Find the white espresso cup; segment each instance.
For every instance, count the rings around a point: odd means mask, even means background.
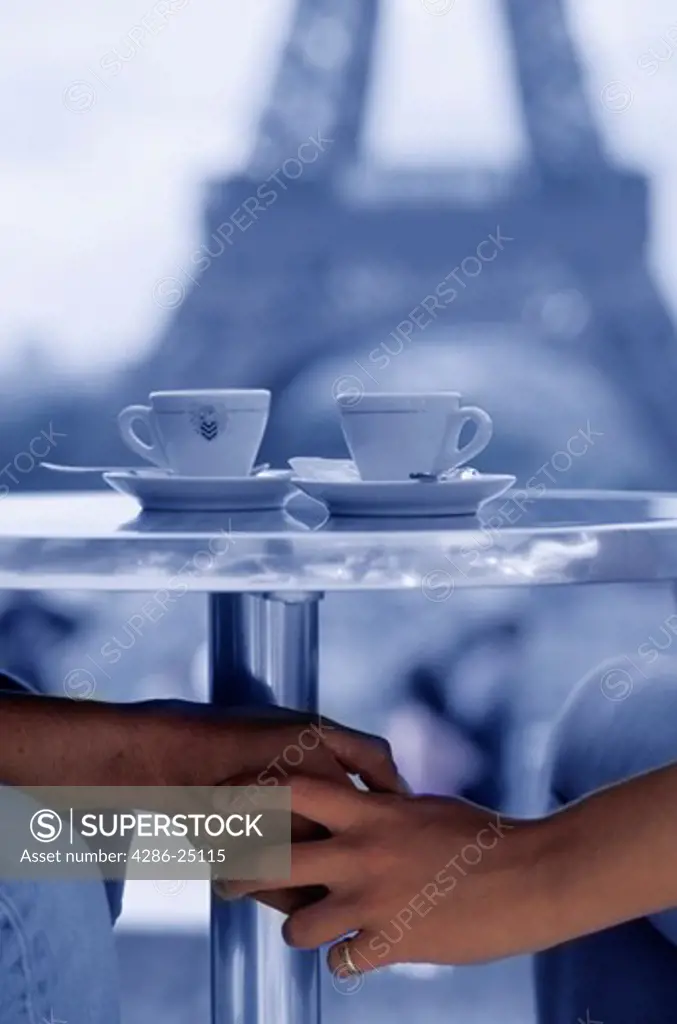
[[[349,450],[363,480],[395,481],[409,479],[411,474],[438,474],[466,463],[481,452],[490,441],[493,430],[492,420],[487,412],[475,406],[461,406],[461,394],[453,392],[398,393],[366,392],[356,403],[353,395],[336,398],[343,432]],[[459,446],[463,427],[469,423],[475,424],[475,433],[464,446]]]
[[[187,476],[244,477],[251,473],[265,430],[269,413],[271,394],[266,390],[231,389],[227,390],[195,390],[154,392],[150,394],[150,406],[132,405],[122,410],[117,417],[122,438],[131,450],[155,465]],[[142,424],[149,439],[139,436],[136,431],[137,424]]]

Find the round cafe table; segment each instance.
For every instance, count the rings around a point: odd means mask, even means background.
[[[208,595],[212,703],[220,707],[261,700],[260,679],[269,684],[278,703],[312,712],[318,711],[318,610],[324,592],[407,589],[432,602],[448,600],[456,588],[663,581],[677,580],[677,494],[581,491],[533,493],[512,491],[484,507],[479,516],[423,520],[327,520],[323,508],[305,497],[293,498],[283,513],[141,513],[131,498],[100,492],[11,496],[0,502],[0,586],[7,589],[54,589],[144,592],[170,612],[181,594],[197,591]],[[220,1024],[319,1024],[319,955],[287,948],[280,937],[279,916],[249,901],[215,902],[212,909],[212,1021]]]

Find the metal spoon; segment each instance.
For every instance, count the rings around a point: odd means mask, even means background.
[[[47,461],[40,462],[41,467],[52,471],[64,473],[87,474],[93,473],[98,474],[114,472],[121,472],[134,474],[143,473],[153,473],[153,468],[149,466],[148,468],[142,467],[138,469],[130,467],[112,466],[84,466],[52,463]],[[171,473],[171,470],[165,470],[157,467],[155,471],[160,474],[164,474]]]
[[[146,475],[156,473],[163,476],[173,474],[174,470],[150,466],[144,467],[87,466],[54,463],[47,461],[43,461],[39,464],[44,468],[55,472],[82,474],[125,473],[135,475],[142,474]],[[271,470],[270,464],[266,463],[254,467],[251,476],[258,476]],[[272,471],[282,473],[287,471]]]

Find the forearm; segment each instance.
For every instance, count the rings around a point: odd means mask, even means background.
[[[169,733],[161,719],[142,719],[138,705],[111,705],[95,702],[83,702],[40,696],[0,694],[0,783],[27,786],[64,785],[152,785],[161,779],[167,757],[171,755],[163,730]]]
[[[243,710],[220,711],[197,703],[176,700],[114,704],[0,692],[0,783],[26,786],[65,785],[111,786],[218,785],[238,775],[260,773],[309,730],[307,720],[286,709],[268,709],[254,719]],[[328,753],[316,752],[325,771],[336,766]],[[283,768],[278,781],[284,778]]]
[[[281,784],[302,761],[307,774],[344,781],[347,773],[358,774],[373,788],[386,793],[398,789],[397,773],[387,746],[375,737],[344,728],[286,708],[269,707],[253,715],[250,709],[219,709],[196,703],[175,700],[116,705],[2,692],[2,678],[0,674],[0,784],[26,786],[218,786],[243,777],[261,779],[263,784]]]
[[[596,793],[552,816],[537,827],[540,848],[539,869],[546,920],[556,943],[677,905],[677,769],[675,765],[640,776]]]

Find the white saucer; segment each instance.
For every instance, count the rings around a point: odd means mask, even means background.
[[[107,484],[117,491],[134,497],[145,511],[230,511],[234,512],[279,510],[296,490],[290,479],[291,473],[284,471],[273,471],[250,477],[190,477],[173,474],[162,475],[154,471],[137,471],[105,472],[103,478]]]
[[[473,477],[432,482],[420,481],[353,481],[331,482],[293,478],[293,484],[312,498],[323,503],[333,517],[431,517],[469,515],[476,514],[481,506],[505,492],[515,483],[517,477],[510,475],[478,474]]]

